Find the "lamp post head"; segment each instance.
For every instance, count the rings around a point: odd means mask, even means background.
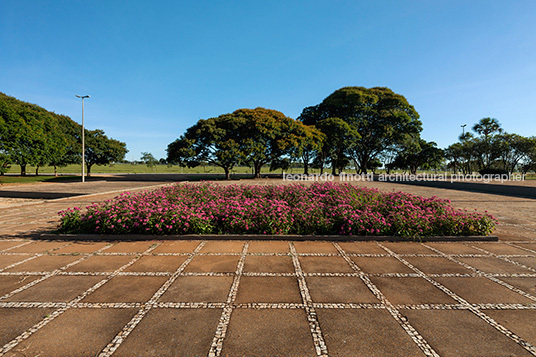
[[[90,95],[81,96],[79,95],[74,95],[77,97],[82,99],[89,98],[90,98]]]

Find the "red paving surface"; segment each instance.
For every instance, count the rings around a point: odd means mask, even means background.
[[[467,355],[536,355],[536,245],[534,200],[465,192],[381,183],[367,183],[385,190],[397,189],[423,195],[450,198],[457,207],[490,211],[499,218],[498,242],[435,243],[212,241],[80,242],[31,240],[31,236],[50,230],[57,224],[57,211],[110,198],[114,194],[75,197],[29,205],[0,208],[0,354],[10,356],[161,355],[257,356],[428,355],[452,356]]]

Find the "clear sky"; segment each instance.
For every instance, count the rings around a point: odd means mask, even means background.
[[[88,129],[102,128],[109,136],[127,143],[129,160],[139,159],[144,150],[158,158],[166,156],[165,147],[199,119],[213,117],[242,108],[266,107],[296,118],[304,107],[317,104],[338,88],[345,86],[385,86],[406,97],[420,114],[424,129],[422,137],[445,147],[456,141],[463,123],[471,126],[483,117],[497,117],[505,130],[528,136],[536,135],[536,1],[444,0],[257,1],[154,1],[0,0],[0,91],[81,122],[81,105],[75,94],[92,95],[85,103],[85,124]]]

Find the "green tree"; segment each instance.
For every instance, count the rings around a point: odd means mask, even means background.
[[[141,162],[142,160],[147,166],[149,168],[153,169],[159,162],[160,161],[156,160],[152,154],[148,152],[142,152]]]
[[[360,137],[359,133],[345,121],[339,118],[327,118],[318,121],[315,125],[325,136],[324,144],[322,147],[322,153],[323,157],[329,157],[332,165],[332,174],[336,175],[342,171],[349,161],[349,158],[356,142]]]
[[[167,159],[168,163],[176,163],[182,166],[195,167],[205,163],[221,167],[224,170],[226,179],[230,179],[230,173],[234,166],[239,163],[244,156],[240,149],[239,127],[244,123],[231,114],[225,114],[218,117],[199,121],[195,125],[187,129],[186,133],[167,146]]]
[[[418,113],[407,101],[403,96],[395,93],[388,88],[377,87],[368,89],[361,87],[344,87],[331,94],[319,105],[305,108],[299,119],[310,125],[327,118],[340,118],[353,128],[359,135],[353,146],[352,157],[358,165],[360,173],[367,173],[369,163],[394,144],[400,143],[409,136],[417,137],[422,129]]]
[[[409,169],[412,174],[416,174],[419,168],[426,169],[436,169],[440,167],[444,158],[443,150],[437,148],[437,144],[434,142],[428,142],[420,138],[417,140],[407,142],[404,148],[394,160],[393,166],[403,169]]]
[[[93,131],[85,130],[85,159],[87,170],[87,176],[90,176],[91,168],[94,165],[105,165],[123,160],[128,151],[126,148],[126,144],[117,140],[109,138],[106,136],[103,130],[98,129]]]

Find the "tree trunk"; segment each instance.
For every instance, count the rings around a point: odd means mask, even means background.
[[[261,178],[261,172],[262,164],[258,163],[254,163],[254,178]]]
[[[39,166],[36,166],[35,176],[38,176],[39,174]]]
[[[226,180],[230,180],[231,179],[230,172],[229,168],[227,167],[223,167],[225,174],[225,178]]]
[[[57,166],[54,165],[54,176],[57,177],[58,176],[57,171]]]
[[[20,165],[21,171],[21,176],[26,176],[26,164],[22,165]]]
[[[309,166],[307,161],[304,161],[304,174],[307,175],[309,174],[309,169],[308,171]]]
[[[87,165],[87,169],[86,176],[89,177],[90,177],[90,173],[92,165],[93,164],[87,164],[86,167]]]

